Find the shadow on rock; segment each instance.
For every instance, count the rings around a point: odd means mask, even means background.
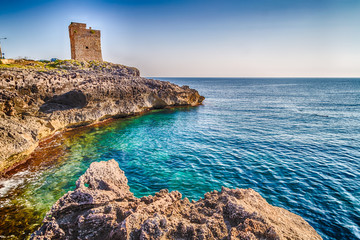
[[[40,107],[40,111],[46,113],[51,113],[55,111],[61,111],[76,108],[82,108],[86,106],[87,104],[87,100],[85,95],[82,91],[78,90],[73,90],[61,95],[56,95],[51,99],[47,101],[41,106]]]

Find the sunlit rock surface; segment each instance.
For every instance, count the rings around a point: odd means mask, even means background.
[[[11,65],[0,65],[0,173],[11,167],[28,154],[36,147],[40,139],[48,136],[61,129],[91,124],[109,118],[123,117],[143,112],[150,109],[158,109],[173,106],[193,106],[201,104],[204,99],[197,91],[185,86],[181,87],[167,82],[142,78],[138,69],[121,65],[104,62],[79,62],[71,60],[65,60],[52,63],[45,63],[33,61],[19,61]]]
[[[203,199],[191,202],[186,198],[182,199],[181,195],[178,191],[169,192],[164,189],[152,196],[137,198],[131,193],[127,183],[127,179],[115,160],[91,163],[89,170],[77,180],[75,191],[70,191],[58,200],[47,214],[40,228],[32,235],[31,239],[168,239],[308,239],[322,239],[310,225],[301,217],[282,208],[272,206],[256,192],[251,189],[233,189],[223,188],[221,192],[215,191],[205,194]]]

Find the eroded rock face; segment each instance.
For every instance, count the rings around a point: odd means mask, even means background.
[[[221,192],[215,191],[205,194],[203,199],[191,202],[186,198],[182,199],[181,193],[174,191],[162,190],[153,196],[137,198],[130,192],[124,173],[119,167],[115,159],[105,162],[92,163],[89,169],[79,179],[76,183],[76,189],[67,193],[55,203],[44,219],[41,227],[32,235],[31,239],[164,239],[267,239],[310,239],[314,240],[322,239],[310,225],[302,218],[282,208],[271,206],[258,193],[251,189],[234,189],[222,188]]]
[[[15,68],[0,68],[0,173],[13,165],[20,159],[32,151],[37,145],[40,139],[50,135],[59,130],[64,128],[90,124],[110,117],[122,117],[139,113],[151,109],[155,109],[171,106],[195,106],[201,104],[204,99],[198,92],[185,86],[181,87],[167,82],[142,78],[136,68],[128,67],[121,65],[103,62],[99,63],[91,62],[62,61],[57,64],[55,69],[44,69],[46,70]],[[31,64],[41,64],[37,62]]]
[[[53,96],[50,100],[46,101],[43,105],[40,106],[40,111],[46,113],[51,113],[56,111],[60,111],[70,109],[80,109],[86,106],[87,104],[87,100],[85,94],[80,90],[73,90],[68,92],[61,95],[57,95]]]

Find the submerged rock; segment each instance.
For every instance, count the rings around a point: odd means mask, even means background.
[[[314,240],[322,239],[310,225],[301,217],[282,208],[272,206],[256,192],[251,189],[234,189],[222,188],[221,192],[215,191],[205,194],[203,199],[191,202],[186,198],[182,199],[182,195],[176,191],[161,190],[153,196],[137,198],[131,193],[127,183],[127,179],[115,160],[92,163],[86,173],[80,177],[76,183],[76,189],[67,193],[56,202],[46,216],[39,230],[32,234],[31,239],[142,239],[271,239],[310,239]]]
[[[91,124],[109,118],[123,117],[143,112],[152,109],[164,108],[170,106],[195,106],[201,104],[204,99],[197,91],[186,86],[181,87],[167,82],[143,78],[136,68],[104,62],[79,62],[71,60],[65,60],[46,64],[34,61],[18,61],[13,65],[0,65],[0,173],[12,166],[29,153],[36,147],[40,139],[48,136],[61,129]]]

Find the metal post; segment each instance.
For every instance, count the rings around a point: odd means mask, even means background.
[[[1,46],[1,40],[0,43],[0,59],[5,59],[4,55],[6,54],[2,53]],[[5,39],[3,40],[8,39],[6,37],[4,38],[0,38],[0,40]]]

